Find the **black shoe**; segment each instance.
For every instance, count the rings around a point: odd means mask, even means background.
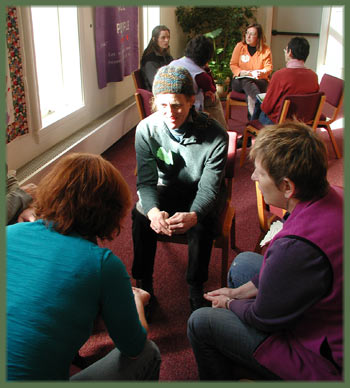
[[[189,298],[190,302],[191,312],[192,312],[202,307],[211,307],[211,302],[203,298],[205,297],[202,296],[198,296],[194,297],[191,297]]]
[[[154,312],[158,303],[156,296],[153,294],[151,294],[151,297],[148,304],[144,307],[146,321],[150,324],[152,320],[152,316],[154,315]]]
[[[238,149],[242,148],[243,144],[243,136],[241,137],[237,140],[237,143],[236,148]],[[251,147],[252,140],[251,137],[248,137],[247,143],[247,147]]]
[[[82,369],[86,368],[89,364],[88,363],[85,359],[86,358],[81,357],[79,353],[76,353],[72,362],[72,364],[73,364],[78,367]]]
[[[153,287],[153,279],[151,278],[149,279],[136,279],[136,287],[139,288],[140,288],[146,291],[152,295],[154,294]]]

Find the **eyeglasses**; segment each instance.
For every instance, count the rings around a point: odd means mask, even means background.
[[[285,55],[288,51],[288,50],[289,49],[285,48],[283,50]]]

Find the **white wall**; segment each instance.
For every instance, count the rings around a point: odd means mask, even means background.
[[[160,23],[166,25],[170,30],[171,37],[170,44],[171,55],[175,58],[179,58],[179,57],[183,56],[184,51],[186,44],[186,37],[177,21],[175,13],[176,7],[161,7],[160,12]]]
[[[322,12],[322,7],[308,7],[283,6],[279,7],[273,7],[273,16],[272,29],[279,31],[289,32],[320,33]],[[285,62],[283,50],[294,35],[277,35],[271,37],[271,45],[273,60],[274,70],[278,70],[285,67]],[[308,41],[310,45],[310,53],[306,62],[306,66],[316,71],[317,65],[317,59],[319,43],[319,37],[304,36]]]

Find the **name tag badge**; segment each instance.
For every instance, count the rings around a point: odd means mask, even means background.
[[[241,60],[244,64],[245,63],[249,62],[250,57],[247,55],[241,55]]]

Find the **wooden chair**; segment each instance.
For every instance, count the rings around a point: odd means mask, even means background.
[[[132,73],[133,83],[134,81],[135,90],[139,89],[143,89],[144,88],[143,83],[142,74],[141,76],[141,71],[139,68]]]
[[[237,132],[227,132],[229,136],[228,158],[225,170],[225,176],[227,191],[226,205],[219,218],[221,233],[215,238],[213,246],[221,249],[221,286],[225,287],[227,282],[228,260],[230,250],[235,248],[235,210],[232,204],[232,189],[234,173],[234,165],[236,153]],[[168,236],[162,235],[158,235],[157,240],[163,242],[182,244],[187,244],[187,237],[185,233],[181,235]]]
[[[339,159],[342,157],[334,137],[332,130],[330,126],[338,117],[339,112],[342,107],[344,98],[344,82],[343,80],[328,74],[324,74],[321,80],[320,85],[320,90],[325,94],[326,98],[325,104],[317,127],[322,127],[326,129],[330,138],[333,149],[337,158]]]
[[[142,120],[151,114],[152,114],[152,103],[153,95],[150,91],[143,89],[137,88],[135,94],[134,94],[140,118],[140,120]]]
[[[247,106],[246,97],[245,93],[240,93],[235,91],[231,91],[227,96],[226,100],[225,119],[228,125],[228,121],[231,116],[231,107],[234,106]]]
[[[260,243],[263,238],[270,228],[272,223],[277,220],[282,218],[287,210],[276,207],[272,205],[267,205],[264,200],[264,198],[259,188],[257,180],[255,183],[256,188],[257,206],[258,215],[259,223],[261,231],[258,242],[255,247],[255,252],[260,253],[263,247],[260,247]]]
[[[140,120],[142,120],[151,114],[152,114],[152,105],[153,95],[150,91],[143,89],[141,89],[137,88],[135,93],[134,94],[137,107],[140,118]],[[137,175],[137,167],[135,167],[134,174]]]
[[[288,95],[284,96],[279,116],[278,123],[282,123],[287,119],[299,120],[309,125],[315,131],[319,123],[323,107],[326,97],[323,92],[318,92],[316,93],[301,95]],[[248,137],[257,136],[258,132],[265,126],[258,120],[251,120],[247,125],[244,131],[240,161],[240,166],[243,166],[245,159]]]

